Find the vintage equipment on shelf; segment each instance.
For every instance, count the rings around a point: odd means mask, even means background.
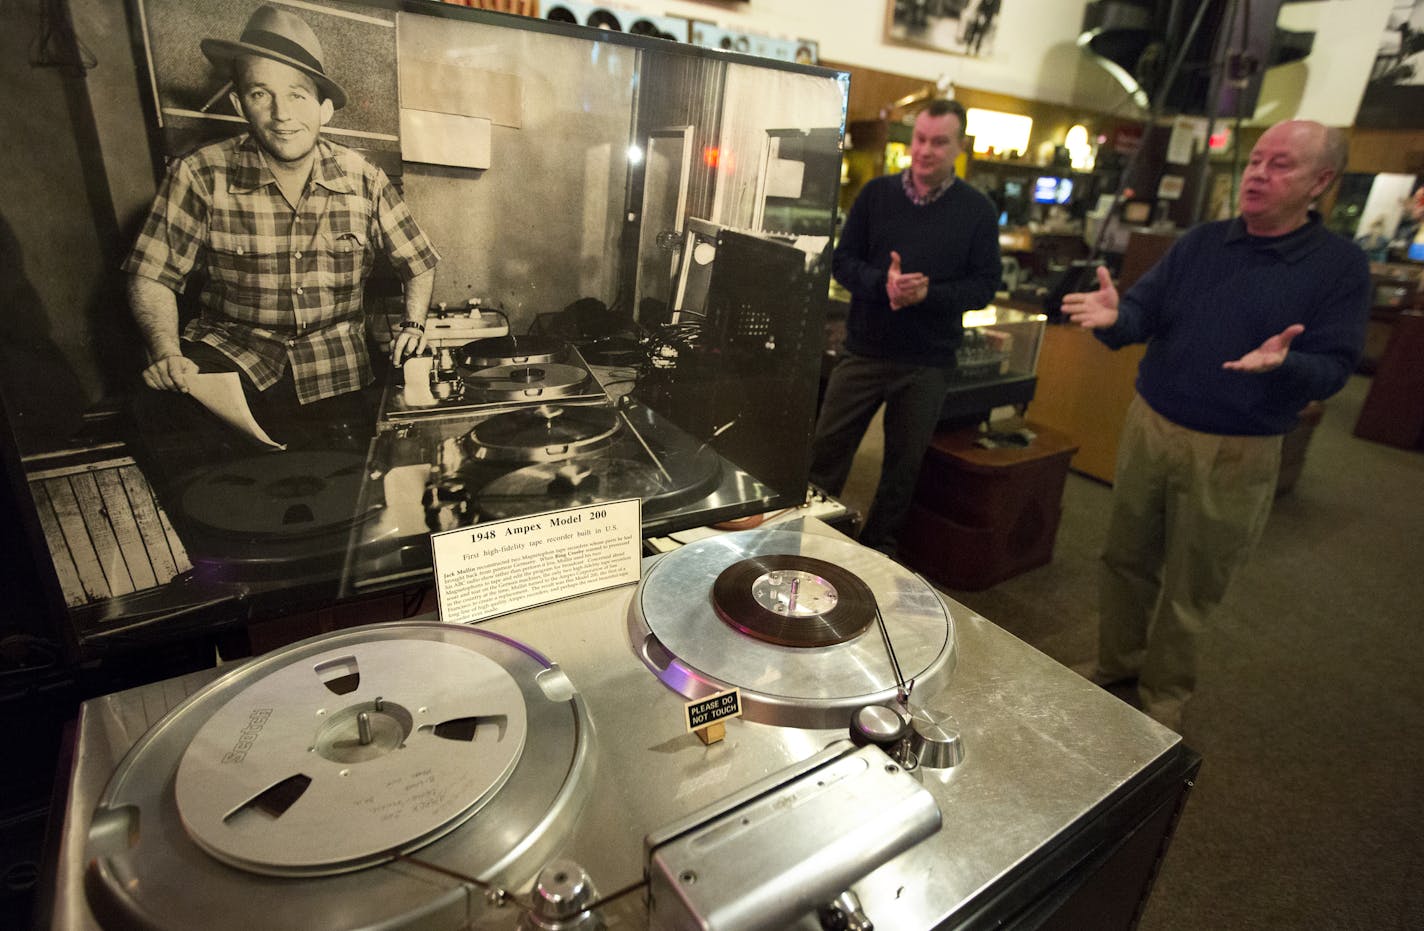
[[[625,367],[588,365],[575,345],[553,337],[530,335],[481,339],[447,352],[432,371],[406,363],[403,383],[388,386],[364,473],[365,480],[358,512],[376,515],[352,531],[343,584],[346,593],[360,593],[402,577],[419,578],[430,570],[428,533],[485,520],[501,519],[603,499],[641,497],[646,527],[677,520],[677,509],[696,501],[715,509],[717,500],[741,500],[749,494],[771,500],[774,491],[718,453],[706,437],[696,437],[626,392],[611,391]],[[454,379],[454,390],[423,392],[430,385]]]

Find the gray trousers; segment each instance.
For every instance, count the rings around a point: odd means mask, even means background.
[[[878,407],[884,403],[884,451],[881,472],[874,499],[859,539],[865,545],[893,553],[897,537],[911,504],[923,456],[937,425],[953,369],[907,364],[849,354],[831,372],[812,444],[811,482],[833,495],[840,495],[850,472],[854,455]]]

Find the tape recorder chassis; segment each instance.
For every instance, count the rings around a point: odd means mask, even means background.
[[[637,654],[641,596],[672,554],[648,560],[644,582],[494,619],[476,628],[392,625],[387,645],[398,669],[405,649],[430,637],[481,643],[508,672],[529,713],[523,724],[509,718],[505,737],[524,739],[524,751],[508,773],[497,759],[487,776],[488,801],[469,817],[436,817],[449,830],[411,853],[416,859],[437,859],[457,875],[496,879],[522,893],[541,863],[581,864],[602,895],[638,884],[650,866],[643,840],[771,774],[798,766],[847,733],[843,727],[795,727],[735,719],[727,722],[726,740],[706,746],[683,726],[683,701]],[[1157,811],[1174,812],[1195,764],[1180,738],[951,600],[938,598],[955,635],[958,663],[951,680],[917,685],[915,699],[942,714],[963,736],[967,755],[954,767],[921,767],[915,776],[938,804],[943,827],[851,885],[865,913],[879,928],[992,927],[1062,881],[1065,865],[1104,845],[1103,823],[1130,830]],[[212,853],[187,842],[164,854],[161,870],[125,861],[129,847],[180,827],[170,799],[183,777],[178,759],[192,751],[213,714],[244,711],[243,691],[262,668],[339,677],[345,652],[375,635],[365,627],[276,651],[217,680],[226,700],[202,690],[185,705],[183,697],[219,675],[213,671],[93,700],[83,706],[59,856],[54,927],[96,928],[83,888],[86,863],[96,858],[140,870],[151,888],[112,886],[96,900],[121,905],[104,915],[110,926],[175,926],[167,916],[142,911],[152,901],[219,894],[223,905],[204,911],[203,928],[369,927],[383,914],[390,926],[513,928],[524,912],[489,900],[473,883],[406,861],[363,866],[368,844],[331,822],[346,857],[337,876],[303,866],[273,878],[226,865],[247,850]],[[781,543],[783,551],[839,552],[845,540],[815,520],[761,533],[755,543]],[[331,707],[368,709],[380,689],[409,710],[403,681],[378,676]],[[648,926],[647,901],[640,892],[610,903],[603,915],[623,928]],[[126,750],[171,743],[147,773]],[[687,592],[688,611],[710,611],[711,592]],[[340,734],[316,729],[334,739],[312,753],[341,755]],[[142,891],[142,905],[124,912],[124,889]],[[307,714],[312,692],[289,699],[298,713]],[[891,574],[889,586],[910,589],[920,580]],[[107,886],[100,862],[89,881]],[[144,732],[176,706],[160,729]],[[237,711],[215,712],[236,697]],[[814,916],[793,927],[818,928]]]

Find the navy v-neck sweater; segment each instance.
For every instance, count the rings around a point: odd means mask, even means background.
[[[996,211],[986,196],[958,180],[933,202],[919,207],[907,197],[899,174],[872,179],[863,187],[848,215],[832,260],[834,276],[853,296],[847,324],[846,348],[853,354],[929,366],[950,367],[962,338],[962,314],[991,302],[1001,277]],[[922,272],[931,278],[927,300],[892,312],[885,287],[892,250],[901,254],[901,272]]]

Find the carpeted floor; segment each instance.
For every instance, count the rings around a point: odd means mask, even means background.
[[[1208,634],[1199,693],[1184,717],[1184,738],[1205,760],[1140,927],[1149,931],[1248,929],[1424,929],[1424,521],[1424,455],[1357,439],[1350,435],[1370,381],[1357,375],[1327,406],[1294,489],[1278,499],[1260,548],[1239,573]],[[957,600],[1064,664],[1084,663],[1094,655],[1097,556],[1105,528],[1111,488],[1095,480],[1069,474],[1053,562],[981,592],[947,591]],[[879,420],[859,453],[843,500],[863,510],[878,474]]]

